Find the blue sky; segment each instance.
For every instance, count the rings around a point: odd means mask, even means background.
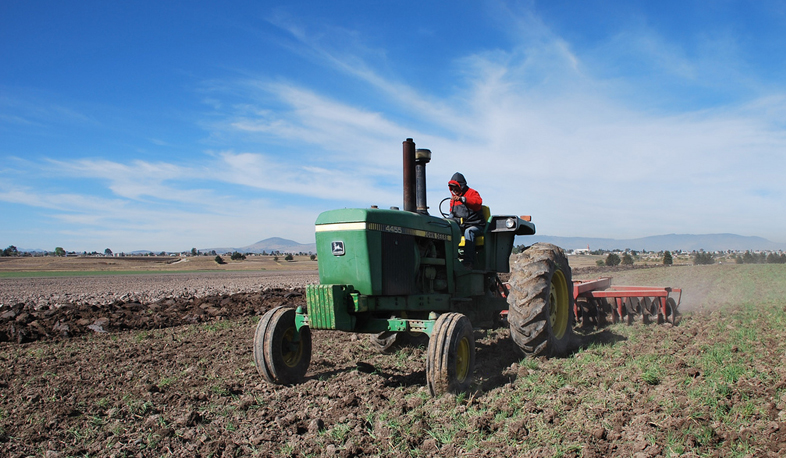
[[[544,235],[629,238],[672,233],[733,233],[786,241],[786,3],[770,1],[667,1],[245,2],[57,2],[7,0],[0,4],[0,245],[52,250],[57,246],[76,251],[186,250],[192,247],[244,246],[274,236],[311,244],[318,213],[335,207],[401,206],[401,143],[408,137],[434,154],[428,170],[429,200],[434,215],[452,172],[461,171],[495,214],[529,214]]]

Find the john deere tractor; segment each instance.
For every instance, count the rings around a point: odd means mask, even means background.
[[[429,216],[426,200],[426,164],[430,162],[431,151],[417,148],[411,138],[403,142],[404,209],[357,208],[326,211],[318,216],[315,227],[320,284],[306,286],[306,306],[295,309],[280,307],[268,311],[259,321],[254,337],[253,350],[256,368],[269,383],[292,384],[303,379],[310,363],[312,347],[311,329],[328,330],[369,334],[376,347],[384,349],[401,337],[428,336],[426,364],[427,385],[432,395],[469,390],[475,359],[474,329],[498,326],[506,321],[500,318],[506,312],[512,338],[524,355],[552,355],[564,352],[570,339],[574,320],[571,271],[563,251],[551,244],[535,244],[510,260],[516,235],[535,235],[535,226],[527,218],[511,215],[492,215],[487,207],[482,208],[486,222],[482,235],[476,238],[475,261],[471,270],[463,266],[464,242],[459,221],[450,218],[440,205],[441,216]],[[511,272],[508,284],[503,284],[498,274]]]

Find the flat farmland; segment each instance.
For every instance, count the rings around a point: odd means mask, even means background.
[[[292,261],[285,261],[283,254],[276,259],[272,256],[249,256],[243,261],[232,261],[229,256],[222,256],[224,264],[218,264],[215,260],[215,256],[195,256],[189,257],[151,256],[97,257],[78,256],[60,257],[47,256],[35,257],[0,257],[0,278],[14,276],[55,276],[59,274],[68,276],[107,273],[143,273],[148,272],[163,273],[205,271],[215,272],[232,271],[317,271],[317,262],[310,260],[310,256],[294,256]]]
[[[363,335],[315,331],[313,359],[305,381],[295,386],[272,386],[263,381],[253,365],[251,343],[258,317],[272,307],[304,305],[304,284],[318,281],[315,269],[95,274],[84,268],[77,274],[1,278],[0,341],[0,456],[474,456],[785,456],[786,444],[786,271],[782,265],[718,265],[618,269],[575,267],[574,278],[613,277],[613,283],[683,287],[683,313],[678,325],[619,324],[577,330],[572,352],[565,358],[521,359],[505,328],[475,331],[477,358],[474,383],[469,394],[430,397],[425,387],[425,347],[412,346],[378,354]],[[130,271],[128,263],[116,272]]]

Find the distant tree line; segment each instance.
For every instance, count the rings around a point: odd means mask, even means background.
[[[750,251],[746,251],[742,256],[738,255],[734,258],[737,264],[762,264],[766,263],[773,264],[786,264],[786,253],[777,254],[775,253],[771,253],[767,254],[762,252],[760,253],[753,253]]]
[[[630,266],[634,265],[634,257],[635,255],[629,252],[624,252],[621,258],[617,253],[609,253],[606,258],[602,263],[599,260],[598,265],[612,266],[611,267],[619,265]]]
[[[56,247],[53,251],[33,252],[20,252],[15,245],[11,245],[0,251],[0,257],[27,256],[57,256],[61,257],[70,256],[117,256],[121,257],[130,256],[169,256],[169,252],[163,251],[157,253],[151,252],[137,253],[130,255],[123,252],[117,253],[113,252],[110,248],[106,248],[102,253],[95,251],[89,252],[85,251],[81,253],[66,250],[62,247]],[[295,256],[308,256],[312,261],[316,260],[317,255],[311,252],[283,253],[277,250],[268,253],[264,251],[260,254],[263,256],[274,256],[277,261],[278,256],[285,256],[286,261],[293,261]],[[214,249],[209,252],[203,252],[193,247],[190,251],[181,252],[180,255],[203,256],[219,256]],[[245,260],[248,255],[257,255],[254,253],[242,253],[235,251],[230,254],[228,253],[232,260]]]
[[[6,257],[13,256],[19,256],[19,252],[15,246],[11,245],[0,252],[0,256]]]
[[[715,264],[715,258],[714,254],[708,252],[701,251],[693,253],[693,265],[706,265]]]

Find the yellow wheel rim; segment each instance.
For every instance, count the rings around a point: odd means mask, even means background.
[[[456,377],[459,382],[463,382],[468,377],[470,357],[470,345],[468,339],[465,337],[459,341],[457,349],[456,368]]]
[[[566,279],[561,270],[556,270],[552,277],[549,298],[550,313],[549,317],[550,323],[554,337],[558,339],[563,338],[567,330],[569,313],[569,293]]]
[[[284,363],[290,368],[294,368],[301,360],[303,352],[303,347],[301,341],[295,343],[294,339],[296,335],[296,330],[294,326],[285,331],[282,344],[282,354]]]

